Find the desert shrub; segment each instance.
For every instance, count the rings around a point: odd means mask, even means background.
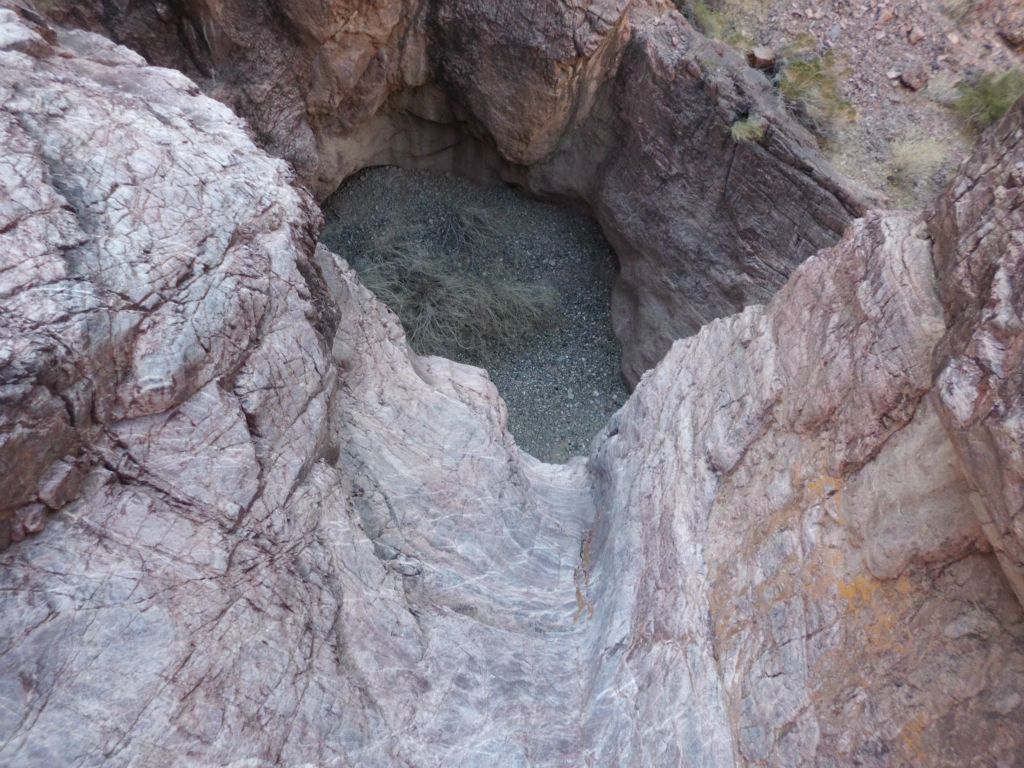
[[[889,167],[889,180],[901,201],[910,204],[922,202],[932,196],[941,182],[941,171],[951,156],[952,148],[936,139],[927,137],[908,137],[895,142],[891,149]]]
[[[841,84],[842,72],[831,53],[822,56],[799,54],[787,56],[778,79],[778,86],[787,106],[800,122],[820,137],[827,140],[834,138],[839,125],[856,117],[853,107],[842,95]]]
[[[767,123],[762,117],[756,116],[751,116],[746,119],[735,122],[731,127],[731,134],[734,141],[741,143],[753,144],[758,143],[764,138],[767,128]]]
[[[498,237],[484,210],[467,208],[455,216],[445,217],[430,232],[420,227],[391,227],[371,238],[367,248],[352,261],[364,284],[399,316],[411,344],[418,353],[460,358],[474,362],[484,362],[500,351],[518,346],[526,335],[552,322],[559,298],[549,283],[516,280],[499,262],[494,248]]]
[[[752,40],[736,26],[735,20],[737,5],[745,8],[752,4],[753,0],[717,0],[713,6],[704,0],[676,0],[676,5],[697,29],[707,36],[727,43],[738,48],[743,48],[752,44]]]
[[[1018,99],[1024,96],[1024,72],[1012,70],[999,76],[989,73],[959,85],[958,95],[952,107],[972,132],[980,133],[1001,118]]]

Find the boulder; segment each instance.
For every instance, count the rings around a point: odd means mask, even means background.
[[[756,46],[747,51],[747,60],[751,67],[763,70],[769,70],[775,67],[777,60],[777,54],[771,47],[765,46]]]
[[[912,91],[919,91],[923,89],[927,86],[929,79],[929,74],[923,63],[917,62],[906,67],[900,72],[899,77],[900,83],[905,87]]]

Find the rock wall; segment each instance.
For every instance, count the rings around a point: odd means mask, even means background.
[[[631,385],[666,352],[674,339],[694,332],[708,321],[768,299],[797,265],[820,248],[833,244],[871,198],[832,171],[819,155],[813,138],[789,117],[766,78],[725,45],[703,38],[667,0],[590,0],[584,4],[550,0],[527,4],[486,0],[344,0],[208,1],[145,3],[49,2],[54,18],[100,30],[142,52],[153,63],[176,68],[196,77],[207,93],[235,107],[271,151],[288,159],[318,197],[326,197],[349,175],[364,166],[385,164],[440,168],[477,178],[500,176],[537,194],[582,204],[594,214],[619,254],[622,271],[614,296],[615,328],[623,347],[623,372]],[[731,139],[730,125],[754,114],[764,119],[768,130],[760,144],[741,144]]]
[[[977,506],[985,530],[1020,599],[1024,604],[1024,329],[1024,100],[985,138],[974,157],[967,162],[931,219],[936,266],[942,279],[943,297],[949,331],[935,355],[935,370],[943,417],[964,468],[984,500]]]
[[[256,148],[239,119],[176,72],[144,66],[139,57],[92,34],[51,29],[7,7],[0,9],[0,127],[7,152],[0,159],[0,465],[7,488],[0,524],[15,543],[0,554],[0,758],[4,765],[646,766],[695,765],[1014,765],[1024,746],[1024,616],[994,553],[974,510],[998,497],[961,450],[977,426],[958,427],[944,385],[932,389],[933,349],[957,351],[972,316],[950,264],[976,260],[971,274],[995,274],[1007,251],[947,236],[936,276],[926,225],[912,214],[873,213],[855,224],[838,245],[807,260],[770,303],[711,324],[674,347],[595,442],[592,456],[563,466],[541,464],[520,452],[505,427],[502,401],[482,370],[411,354],[394,317],[361,287],[342,259],[315,243],[318,210],[284,164]],[[992,141],[960,180],[938,221],[951,226],[951,202],[988,188],[991,221],[1014,221],[1020,144]],[[1000,128],[1002,138],[1020,136],[1021,109]]]
[[[1019,749],[1022,616],[973,516],[972,493],[943,431],[930,390],[930,352],[945,328],[934,286],[927,236],[921,222],[902,214],[870,214],[836,247],[808,260],[770,304],[712,324],[674,349],[642,382],[596,447],[590,463],[596,475],[599,513],[592,533],[592,591],[603,651],[591,687],[603,693],[587,705],[588,722],[606,724],[619,738],[599,752],[594,764],[647,765],[916,765],[1013,764]]]

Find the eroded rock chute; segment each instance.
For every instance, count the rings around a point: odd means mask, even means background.
[[[976,491],[995,521],[1003,482],[970,462],[973,429],[1003,430],[996,407],[962,425],[941,373],[996,339],[1011,352],[1020,335],[1006,317],[970,309],[1007,294],[1006,259],[1013,256],[1022,113],[1018,106],[952,188],[951,202],[977,191],[1001,235],[976,251],[945,235],[937,261],[923,222],[914,214],[875,212],[856,222],[838,244],[808,259],[770,302],[713,322],[673,347],[601,434],[589,459],[544,466],[520,451],[506,429],[503,404],[482,370],[410,353],[398,322],[369,294],[342,260],[315,242],[319,212],[285,166],[255,146],[242,122],[183,78],[89,33],[59,31],[7,8],[0,10],[0,87],[5,88],[2,227],[0,457],[7,488],[0,525],[19,520],[26,538],[0,553],[0,758],[6,764],[504,765],[853,764],[1013,764],[1023,745],[1024,614],[975,515]],[[1012,393],[1019,360],[1006,354],[989,391]],[[962,290],[962,278],[978,275],[986,290]],[[939,222],[965,209],[948,203]]]

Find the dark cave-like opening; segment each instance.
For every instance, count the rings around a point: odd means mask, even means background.
[[[400,316],[415,352],[440,355],[487,369],[508,407],[510,430],[520,447],[543,461],[562,463],[574,455],[587,455],[590,442],[629,395],[620,370],[620,348],[612,328],[610,296],[617,271],[617,257],[592,218],[567,206],[536,200],[505,184],[480,185],[445,172],[408,170],[387,166],[367,169],[352,176],[324,203],[325,225],[322,242],[349,261],[369,287]]]

